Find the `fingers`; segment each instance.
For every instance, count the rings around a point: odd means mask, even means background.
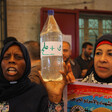
[[[68,83],[72,83],[75,82],[75,78],[72,71],[71,64],[69,62],[67,65],[67,72],[68,70],[67,79]]]
[[[70,63],[69,63],[66,65],[64,61],[63,65],[65,74],[67,75],[69,71],[70,73],[72,71]]]
[[[66,76],[67,84],[70,84],[71,82],[71,80],[69,76],[68,75]]]
[[[69,62],[66,66],[65,64],[66,63],[63,64],[64,68],[64,72],[62,71],[59,72],[63,75],[63,80],[67,83],[65,84],[69,84],[75,82],[75,78],[73,74],[72,69],[70,64]]]
[[[67,67],[65,63],[66,62],[63,62],[64,72],[66,75],[67,73]]]
[[[67,84],[66,73],[63,71],[59,71],[62,75],[63,77],[63,81],[64,79],[65,84]]]
[[[69,62],[67,65],[68,72],[72,72],[71,64]]]
[[[41,71],[37,71],[39,72],[39,77],[41,80],[42,81],[43,80],[41,75]]]
[[[67,76],[68,83],[74,83],[75,82],[75,78],[72,71],[68,73]]]
[[[37,71],[39,72],[39,77],[43,85],[45,86],[45,83],[41,75],[41,71]]]
[[[59,72],[63,75],[63,80],[65,81],[65,85],[66,84],[74,83],[75,82],[75,78],[72,72],[72,71],[67,74],[66,74],[62,71]]]

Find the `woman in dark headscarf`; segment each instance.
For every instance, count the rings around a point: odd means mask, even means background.
[[[2,105],[0,109],[0,111],[15,112],[47,112],[48,110],[48,98],[46,90],[41,86],[34,83],[31,83],[27,76],[30,72],[31,67],[30,60],[28,53],[24,45],[15,40],[16,41],[11,41],[5,44],[3,49],[2,49],[0,61],[0,105]]]
[[[101,84],[105,84],[112,85],[112,36],[111,34],[108,34],[104,35],[98,39],[95,45],[94,52],[94,62],[93,66],[90,71],[91,71],[90,74],[87,75],[82,82],[96,83]]]

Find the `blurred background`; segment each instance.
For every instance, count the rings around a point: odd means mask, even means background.
[[[89,41],[94,44],[97,38],[98,38],[102,35],[108,33],[112,33],[112,0],[0,0],[0,50],[3,46],[3,40],[9,36],[13,36],[17,38],[22,43],[29,40],[33,40],[40,41],[40,33],[45,22],[47,17],[47,10],[52,9],[54,10],[55,15],[54,15],[57,22],[62,32],[65,36],[71,37],[72,49],[72,58],[74,58],[80,54],[81,52],[81,46],[83,42],[88,41]]]

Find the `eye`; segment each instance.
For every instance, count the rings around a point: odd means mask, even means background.
[[[100,52],[96,52],[95,55],[101,55],[103,53]]]
[[[15,56],[15,59],[19,60],[24,59],[24,57],[18,54],[15,54],[14,58]]]
[[[108,53],[109,56],[112,56],[112,53]]]
[[[4,55],[3,58],[4,59],[6,60],[10,58],[10,55]]]
[[[68,50],[66,49],[64,49],[63,52],[68,52]]]

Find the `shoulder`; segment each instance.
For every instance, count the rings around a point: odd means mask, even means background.
[[[79,65],[77,61],[78,60],[74,60],[74,63]]]
[[[93,61],[93,57],[91,57],[91,61]]]
[[[77,61],[82,59],[81,56],[81,55],[77,57],[73,60],[76,60]]]
[[[40,70],[41,70],[41,66],[34,66],[32,67],[31,68],[31,72],[36,72]]]
[[[31,70],[30,74],[28,76],[31,81],[37,83],[37,84],[41,84],[41,79],[40,81],[39,75],[40,75],[38,71],[41,69],[38,69],[38,66],[34,66],[36,67],[32,67]]]
[[[75,65],[75,61],[71,59],[69,60],[70,62],[70,64],[74,66]]]
[[[90,73],[90,74],[85,77],[82,81],[82,82],[86,82],[90,83],[94,82],[92,80],[94,79],[93,74],[93,72]]]
[[[79,65],[77,61],[78,60],[70,60],[71,67],[72,66],[78,67]]]

